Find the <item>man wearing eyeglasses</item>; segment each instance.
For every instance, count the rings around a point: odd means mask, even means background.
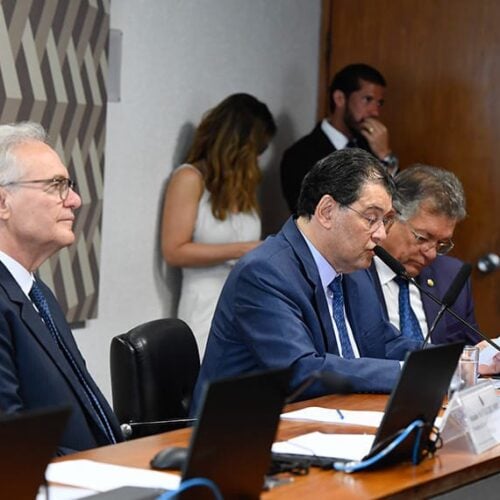
[[[269,368],[293,367],[291,390],[306,382],[316,372],[327,372],[347,382],[353,392],[390,392],[399,376],[400,364],[408,350],[419,347],[419,343],[404,338],[384,317],[369,272],[348,274],[369,267],[374,254],[373,248],[383,241],[393,220],[392,195],[393,182],[386,170],[370,153],[355,147],[335,152],[318,162],[304,179],[299,199],[297,219],[290,218],[276,236],[269,237],[257,248],[239,260],[227,279],[215,312],[194,396],[194,414],[206,381]],[[331,392],[332,388],[319,379],[303,392],[302,397],[312,397]]]
[[[87,370],[59,304],[47,286],[34,274],[42,263],[58,251],[74,242],[73,227],[76,209],[80,208],[81,200],[58,155],[47,143],[44,129],[38,124],[26,122],[0,126],[0,412],[14,413],[26,410],[69,405],[71,414],[59,444],[57,454],[64,454],[121,441],[118,423],[111,409]]]
[[[452,239],[456,224],[466,216],[465,199],[463,188],[458,178],[451,172],[439,168],[423,165],[414,165],[400,172],[395,179],[396,191],[392,202],[397,213],[394,224],[386,239],[379,244],[403,264],[408,274],[416,279],[422,287],[437,297],[442,299],[463,263],[446,255],[454,246]],[[391,324],[402,330],[409,330],[403,334],[416,335],[423,340],[440,307],[413,285],[409,285],[410,304],[416,323],[412,328],[407,320],[401,320],[400,297],[404,283],[398,284],[398,277],[376,256],[370,268],[374,277],[379,295]],[[463,340],[469,344],[475,344],[481,340],[479,336],[465,327],[452,316],[445,313],[432,334],[431,341],[436,344]],[[475,317],[470,278],[454,304],[453,311],[477,328]]]

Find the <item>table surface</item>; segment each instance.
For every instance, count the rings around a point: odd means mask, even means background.
[[[262,499],[284,499],[308,497],[321,498],[331,498],[337,495],[342,499],[358,498],[403,497],[410,493],[414,496],[425,497],[439,494],[499,472],[500,468],[500,444],[479,455],[475,455],[462,444],[452,443],[446,445],[432,458],[426,458],[417,467],[408,462],[378,470],[349,474],[313,468],[307,476],[295,476],[292,483],[280,486],[262,494]],[[82,452],[57,460],[76,459],[87,459],[114,464],[144,468],[149,468],[149,462],[153,455],[167,446],[187,446],[192,429],[179,430]],[[309,406],[318,406],[351,410],[383,410],[387,401],[387,395],[356,394],[344,396],[332,395],[286,406],[286,412]],[[287,421],[281,420],[276,440],[284,440],[307,432],[318,431],[330,433],[375,433],[375,429],[350,425],[297,421]]]

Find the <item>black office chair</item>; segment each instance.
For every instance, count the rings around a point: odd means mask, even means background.
[[[140,325],[121,335],[115,336],[111,342],[110,357],[112,392],[114,410],[121,424],[126,438],[133,438],[162,432],[185,426],[193,420],[187,418],[192,394],[200,366],[198,349],[193,333],[187,324],[179,319],[168,318],[151,321]]]

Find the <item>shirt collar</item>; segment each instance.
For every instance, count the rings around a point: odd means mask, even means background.
[[[379,257],[375,256],[374,259],[375,267],[376,267],[380,282],[382,286],[393,280],[396,276],[396,273],[389,268]]]
[[[338,274],[331,264],[326,260],[307,237],[299,230],[307,245],[311,253],[319,273],[321,282],[324,289],[326,290],[330,284],[336,277]]]
[[[28,297],[34,280],[34,275],[27,270],[17,261],[5,253],[0,250],[0,260],[5,266],[10,273],[26,295]]]
[[[341,150],[345,148],[348,142],[348,138],[329,123],[327,119],[323,119],[321,123],[321,129],[325,134],[337,150]]]

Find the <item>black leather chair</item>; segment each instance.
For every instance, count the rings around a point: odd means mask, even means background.
[[[198,348],[193,333],[187,324],[179,319],[168,318],[151,321],[140,325],[121,335],[114,337],[111,342],[110,359],[113,406],[126,437],[139,437],[186,426],[190,402],[200,367]]]

